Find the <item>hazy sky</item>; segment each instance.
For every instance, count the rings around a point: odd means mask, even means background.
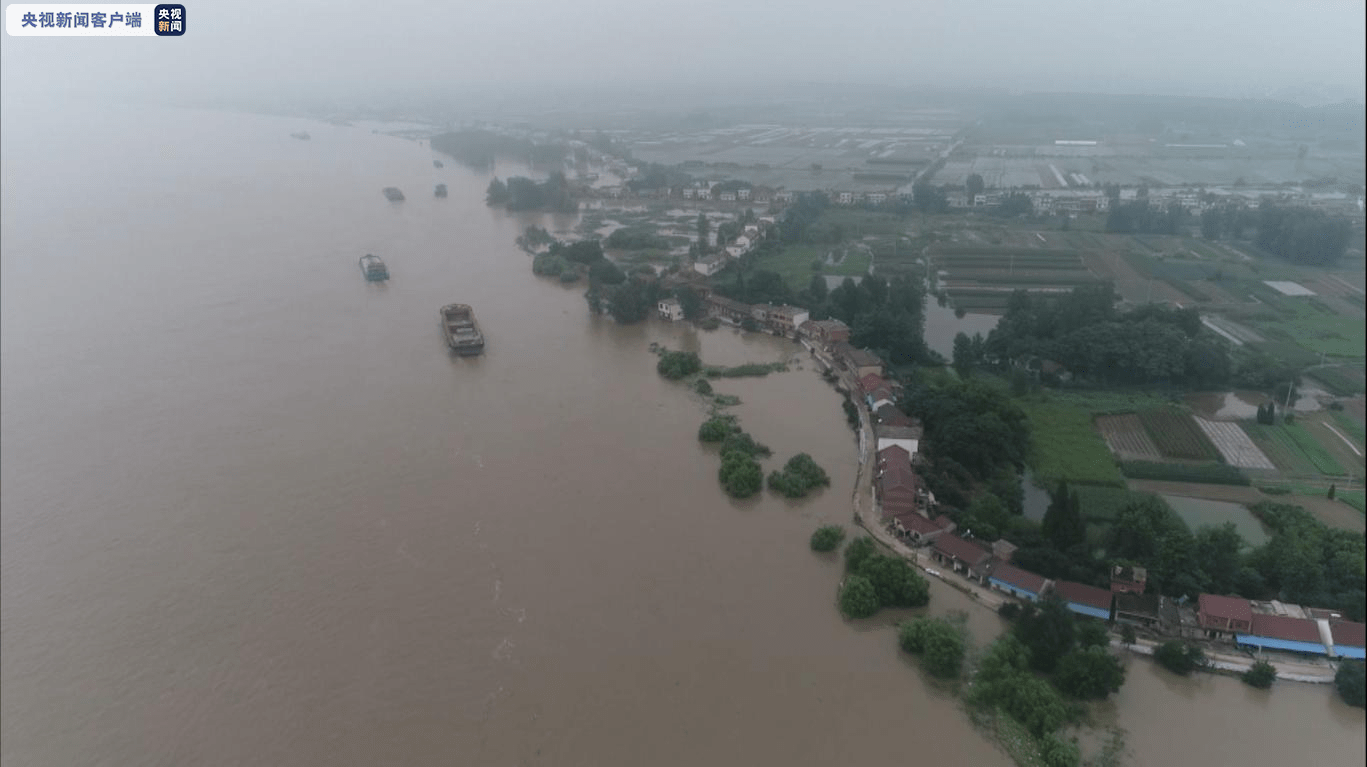
[[[904,85],[991,86],[1033,90],[1093,90],[1130,93],[1196,93],[1245,96],[1286,88],[1322,88],[1361,99],[1364,86],[1364,0],[1039,0],[936,0],[792,0],[782,3],[741,0],[694,0],[666,3],[647,0],[552,0],[329,2],[322,0],[189,0],[184,38],[4,38],[0,48],[5,96],[36,88],[58,91],[126,88],[293,89],[317,84],[341,92],[448,83],[457,88],[589,82],[597,86],[646,82],[742,84],[803,80]]]

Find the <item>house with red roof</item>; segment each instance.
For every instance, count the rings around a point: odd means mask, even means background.
[[[1146,587],[1147,572],[1145,568],[1140,567],[1116,565],[1112,569],[1110,587],[1112,592],[1117,593],[1143,594]]]
[[[1060,580],[1055,585],[1053,590],[1061,597],[1069,609],[1075,613],[1105,620],[1110,620],[1113,595],[1109,590],[1072,581]]]
[[[1247,633],[1251,628],[1253,616],[1250,602],[1244,598],[1202,594],[1198,597],[1198,623],[1209,638],[1218,638],[1226,634]]]
[[[1242,646],[1325,655],[1328,651],[1315,620],[1279,615],[1257,613],[1252,616],[1249,631],[1236,634],[1236,644]]]
[[[999,559],[993,559],[989,572],[988,583],[990,587],[1029,601],[1038,601],[1051,583],[1048,579],[1013,566]]]
[[[894,533],[907,540],[918,545],[931,543],[945,533],[943,529],[915,510],[900,510],[893,515],[890,527]]]
[[[1361,659],[1367,658],[1367,624],[1345,621],[1330,622],[1330,630],[1333,644],[1334,654],[1339,657]]]
[[[931,552],[932,558],[955,571],[966,575],[972,578],[985,567],[991,557],[990,551],[976,543],[965,540],[951,533],[946,533],[936,539]]]

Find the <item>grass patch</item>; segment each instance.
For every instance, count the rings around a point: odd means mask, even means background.
[[[1279,427],[1284,430],[1320,473],[1332,476],[1342,476],[1348,473],[1343,467],[1299,422],[1290,424],[1283,424]]]
[[[703,369],[703,374],[710,378],[762,377],[774,372],[786,372],[788,368],[785,363],[748,363],[737,366],[729,367],[708,366]]]
[[[1219,460],[1220,455],[1214,446],[1196,424],[1189,414],[1170,408],[1144,410],[1138,413],[1141,422],[1161,454],[1166,458],[1193,460]]]
[[[1367,436],[1365,436],[1364,424],[1360,423],[1350,416],[1342,412],[1331,412],[1331,416],[1336,423],[1339,429],[1361,446],[1367,441]]]
[[[1360,513],[1367,514],[1367,499],[1363,492],[1357,491],[1352,492],[1340,492],[1335,495],[1337,499],[1357,510]]]
[[[1162,503],[1167,503],[1152,493],[1137,492],[1122,488],[1091,486],[1084,486],[1073,487],[1078,496],[1082,515],[1087,521],[1109,523],[1114,521],[1125,507],[1148,498],[1157,498]]]
[[[1123,479],[1109,450],[1094,426],[1090,410],[1066,403],[1025,401],[1020,403],[1030,421],[1034,445],[1031,458],[1031,467],[1036,476],[1051,486],[1059,481],[1066,481],[1072,484],[1087,484],[1123,487]]]
[[[1250,478],[1237,468],[1226,464],[1215,463],[1193,464],[1177,464],[1140,461],[1126,461],[1121,463],[1121,470],[1128,478],[1182,482],[1247,486],[1251,484]]]
[[[1347,366],[1335,367],[1317,368],[1306,373],[1307,376],[1322,384],[1327,391],[1336,396],[1351,396],[1364,391],[1364,378],[1361,367],[1353,368]]]

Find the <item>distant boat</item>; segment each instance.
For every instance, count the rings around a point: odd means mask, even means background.
[[[293,138],[303,140],[309,140],[311,137],[309,132],[300,132],[290,133]]]
[[[434,167],[439,169],[444,167],[444,164],[439,160],[433,160],[433,163]]]
[[[389,273],[386,265],[381,258],[372,254],[367,254],[359,259],[359,265],[367,281],[374,282],[381,282],[389,279]]]
[[[463,356],[478,355],[484,350],[484,338],[470,306],[463,304],[450,304],[441,308],[440,315],[443,332],[451,349]]]
[[[443,198],[447,197],[447,188],[445,184],[437,184],[435,188],[435,196],[439,198]]]
[[[383,193],[388,200],[392,201],[404,201],[405,197],[401,191],[395,187],[387,187],[383,189]]]

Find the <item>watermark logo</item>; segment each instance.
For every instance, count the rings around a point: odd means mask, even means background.
[[[187,11],[183,4],[120,4],[14,3],[5,7],[5,30],[11,36],[76,36],[99,37],[160,36],[183,36],[187,30]]]

